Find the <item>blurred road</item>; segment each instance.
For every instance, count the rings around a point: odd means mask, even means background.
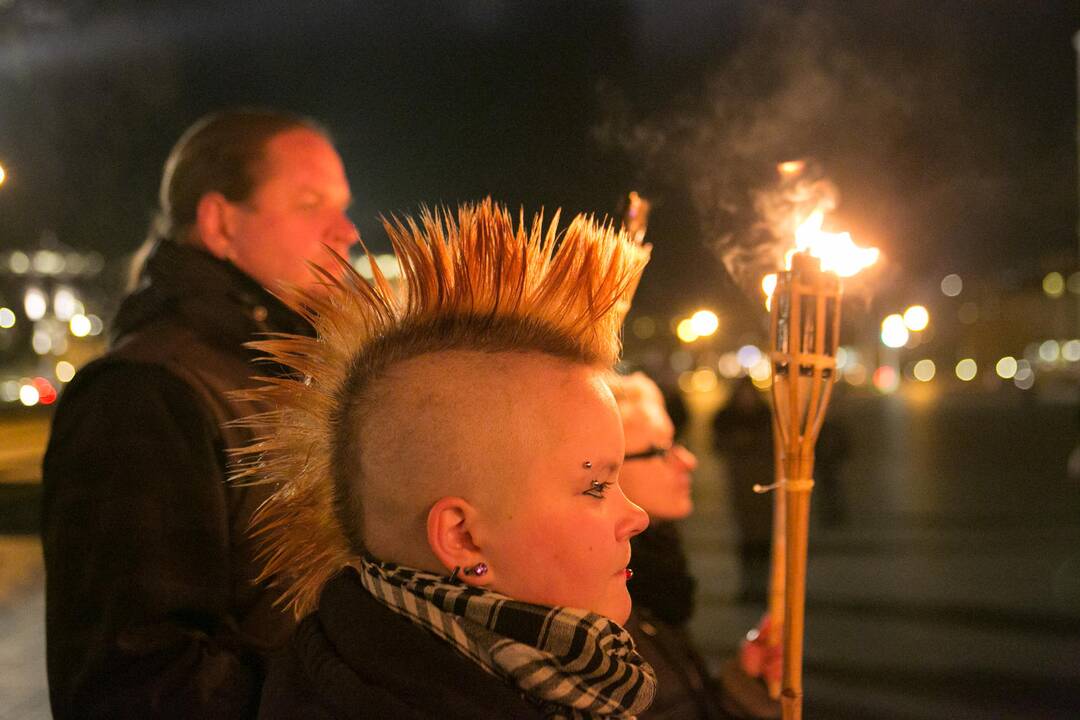
[[[1072,720],[1080,708],[1080,487],[1066,477],[1065,460],[1077,441],[1076,409],[1015,393],[930,398],[915,396],[837,398],[829,417],[846,436],[846,451],[828,478],[819,477],[814,493],[808,583],[805,677],[806,717],[833,720],[852,718],[883,720],[977,719]],[[0,418],[0,720],[44,720],[49,717],[44,673],[42,569],[36,534],[39,494],[37,463],[47,435],[46,416]],[[713,453],[709,417],[692,414],[688,443],[702,459],[695,485],[697,512],[684,526],[688,548],[700,585],[693,632],[713,659],[727,655],[764,609],[764,563],[740,560],[741,529],[732,496],[734,489],[724,459]]]

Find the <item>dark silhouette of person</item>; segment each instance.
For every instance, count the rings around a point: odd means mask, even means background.
[[[773,503],[771,495],[754,493],[754,484],[767,485],[775,480],[771,411],[760,393],[748,377],[736,382],[728,404],[719,410],[713,420],[714,446],[725,462],[731,484],[731,495],[735,518],[740,530],[740,555],[744,576],[744,596],[749,599],[763,599],[766,593],[770,554]]]

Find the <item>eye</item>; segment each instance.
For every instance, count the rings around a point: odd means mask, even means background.
[[[304,194],[299,197],[297,204],[298,207],[303,210],[316,210],[321,204],[321,197],[316,194]]]
[[[582,494],[599,499],[604,499],[606,489],[613,484],[610,482],[601,482],[593,480],[590,485],[590,487]]]
[[[674,442],[665,447],[661,447],[653,445],[649,449],[639,452],[625,455],[624,462],[639,460],[650,460],[654,458],[666,459],[668,455],[674,447]]]

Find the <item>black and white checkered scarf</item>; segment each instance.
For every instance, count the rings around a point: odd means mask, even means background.
[[[655,692],[656,680],[654,671],[635,650],[632,638],[621,626],[597,614],[578,609],[542,606],[517,601],[492,591],[449,581],[444,576],[364,558],[360,574],[364,586],[379,602],[440,637],[490,673],[519,689],[528,700],[540,706],[549,718],[632,718],[650,705]]]

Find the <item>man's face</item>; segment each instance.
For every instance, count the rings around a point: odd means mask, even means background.
[[[610,392],[595,372],[583,367],[562,374],[562,381],[546,386],[532,436],[536,439],[524,478],[510,478],[497,512],[491,513],[478,539],[493,571],[492,589],[521,600],[545,605],[574,607],[593,611],[622,624],[628,617],[631,604],[626,585],[626,569],[630,561],[630,538],[648,526],[648,516],[625,497],[617,481],[624,448],[620,419]]]
[[[349,247],[358,240],[356,229],[345,213],[352,199],[341,159],[325,137],[308,129],[295,129],[278,134],[267,143],[259,181],[250,198],[240,203],[231,203],[232,226],[226,258],[241,270],[270,290],[276,290],[282,281],[306,288],[316,287],[318,283],[304,262],[312,261],[337,274],[337,268],[323,244],[347,258]]]
[[[629,414],[624,425],[627,456],[632,456],[623,465],[621,481],[628,497],[647,511],[652,518],[660,520],[675,520],[685,518],[692,512],[691,485],[691,472],[697,467],[697,460],[691,452],[682,446],[674,443],[674,427],[663,406],[649,398],[642,398],[642,405]],[[668,449],[666,455],[632,459],[633,455],[646,452],[653,449]]]

